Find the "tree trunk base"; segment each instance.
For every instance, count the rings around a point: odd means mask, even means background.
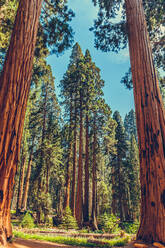
[[[99,230],[98,229],[96,218],[93,219],[95,220],[91,220],[90,225],[93,231]]]
[[[0,230],[0,248],[3,247],[7,247],[7,239],[6,234],[4,230]]]

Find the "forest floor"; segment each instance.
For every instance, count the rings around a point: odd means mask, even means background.
[[[84,248],[81,246],[74,246],[62,244],[59,244],[45,241],[31,240],[26,240],[19,238],[15,238],[14,242],[7,247],[10,248],[74,248]],[[126,245],[121,247],[122,248],[135,248],[134,243],[137,241],[132,241],[134,242],[130,242]],[[155,248],[157,248],[151,245],[147,245],[149,246],[144,245],[144,247],[142,245],[141,248]],[[120,248],[119,246],[118,248]]]
[[[20,238],[16,238],[12,244],[10,244],[8,248],[72,248],[70,247],[79,248],[84,248],[81,246],[82,247],[68,245],[62,244],[58,244],[50,242],[43,241],[31,240],[25,240]],[[134,248],[133,243],[135,242],[129,242],[128,244],[121,248]]]
[[[31,240],[23,240],[25,239],[16,238],[13,243],[9,245],[9,248],[69,248],[73,247],[73,246],[62,244],[58,244],[50,242],[43,241]],[[74,248],[80,248],[80,247],[75,247],[74,245]],[[84,248],[82,246],[81,248]]]

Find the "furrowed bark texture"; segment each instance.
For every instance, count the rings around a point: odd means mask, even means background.
[[[0,178],[1,176],[0,185],[0,243],[5,247],[7,238],[8,240],[12,235],[10,220],[10,206],[15,172],[19,154],[26,106],[30,85],[32,70],[34,49],[35,47],[38,23],[41,7],[42,0],[20,0],[13,31],[3,70],[0,77],[0,150]]]
[[[31,173],[32,161],[32,154],[31,152],[30,157],[28,162],[27,175],[26,173],[25,185],[23,197],[22,202],[22,209],[24,212],[27,208],[27,204],[28,194],[29,189],[30,177]]]
[[[141,221],[139,230],[137,235],[137,239],[149,242],[157,241],[165,244],[165,122],[164,111],[157,79],[156,73],[154,68],[150,45],[148,36],[142,3],[142,0],[126,0],[126,7],[128,31],[132,74],[133,79],[134,93],[138,134],[139,145],[140,165],[141,195]]]
[[[96,171],[96,148],[97,144],[96,123],[95,118],[94,121],[94,129],[93,146],[93,156],[92,173],[92,209],[91,220],[93,229],[96,230],[98,229],[96,215],[97,217],[97,211],[96,196],[96,192],[97,188],[96,183],[97,178]]]
[[[89,122],[88,113],[88,109],[87,107],[86,120],[86,137],[85,152],[86,156],[85,154],[85,188],[84,192],[85,190],[84,209],[84,223],[90,222],[89,221]]]
[[[68,157],[67,165],[66,178],[66,189],[65,193],[64,208],[65,210],[65,208],[70,206],[70,195],[71,173],[71,165],[72,149],[72,136],[73,130],[72,132],[73,126],[73,98],[71,95],[71,99],[70,114],[70,119],[69,136],[69,140]]]
[[[20,166],[20,170],[19,183],[18,191],[17,204],[16,212],[18,215],[20,211],[22,206],[23,189],[24,183],[24,176],[25,172],[26,160],[25,156],[23,156],[22,163]]]
[[[79,154],[78,171],[77,189],[76,206],[76,219],[79,226],[80,228],[82,225],[82,219],[83,201],[83,183],[82,179],[83,175],[83,162],[82,158],[83,146],[83,121],[82,104],[82,97],[80,92],[80,130],[79,147]]]

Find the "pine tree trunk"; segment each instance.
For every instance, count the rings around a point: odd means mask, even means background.
[[[20,167],[19,183],[18,192],[17,203],[16,214],[19,214],[21,209],[22,201],[23,194],[24,178],[25,168],[26,164],[26,160],[25,156],[23,156],[22,161],[22,163]]]
[[[87,107],[86,120],[86,136],[85,153],[85,191],[84,208],[84,223],[90,222],[89,221],[89,126],[88,113],[88,109]]]
[[[72,214],[75,218],[75,205],[76,197],[75,193],[76,187],[76,174],[77,158],[77,106],[76,99],[74,100],[75,102],[75,108],[74,125],[74,135],[73,152],[73,168],[72,181],[72,185],[71,202],[71,206]]]
[[[69,136],[69,140],[68,157],[67,165],[66,180],[66,189],[64,203],[64,210],[65,208],[70,206],[70,192],[71,176],[71,165],[72,149],[72,134],[73,130],[72,132],[73,126],[73,98],[71,95],[70,115],[70,119]]]
[[[149,242],[158,241],[165,244],[165,124],[164,111],[156,74],[154,67],[153,62],[150,44],[147,32],[146,23],[142,4],[142,0],[126,0],[126,8],[128,29],[129,45],[134,91],[134,95],[139,145],[140,167],[141,195],[141,218],[140,227],[137,235],[137,239]]]
[[[67,207],[69,207],[70,199],[70,182],[71,184],[70,178],[71,180],[70,175],[70,162],[71,161],[67,161],[67,169],[66,176],[66,180],[65,189],[66,187],[65,192],[64,205],[64,209]],[[68,160],[70,159],[70,155],[68,159]],[[69,149],[70,151],[70,148]]]
[[[31,153],[29,158],[27,172],[25,181],[25,185],[23,197],[22,202],[22,209],[25,211],[27,208],[27,204],[28,194],[30,179],[31,172],[32,160],[32,153]]]
[[[15,23],[11,38],[10,45],[6,57],[3,70],[0,77],[0,150],[0,173],[1,177],[0,184],[0,241],[5,247],[7,238],[11,238],[12,234],[10,220],[10,207],[14,178],[19,155],[25,112],[31,79],[33,62],[33,58],[37,32],[42,0],[20,0]]]
[[[119,184],[119,188],[118,199],[119,197],[118,201],[119,200],[118,204],[118,208],[120,213],[120,220],[121,222],[124,221],[124,204],[123,200],[124,202],[123,195],[124,193],[122,188],[121,185],[123,184],[122,180],[123,182],[122,178],[121,171],[122,164],[121,166],[122,162],[120,158],[119,159],[120,154],[118,152],[118,159],[117,161],[118,165],[117,163],[118,168],[118,172]]]
[[[93,229],[96,230],[98,229],[96,215],[97,217],[97,213],[96,198],[96,182],[97,178],[96,173],[96,147],[97,143],[96,128],[96,124],[94,119],[94,130],[93,147],[93,156],[92,173],[92,209],[91,220]]]
[[[125,189],[123,202],[124,216],[124,221],[127,221],[128,222],[132,220],[130,212],[131,207],[130,205],[130,201],[128,193],[128,189],[129,190],[125,184]]]
[[[82,97],[80,92],[80,129],[79,146],[79,155],[78,168],[78,172],[77,189],[76,206],[76,219],[79,226],[80,228],[82,225],[82,220],[83,202],[83,185],[82,181],[83,173],[83,162],[82,158],[83,146],[83,119],[82,102]]]

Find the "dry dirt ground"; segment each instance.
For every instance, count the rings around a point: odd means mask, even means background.
[[[11,245],[10,243],[9,248],[72,248],[73,246],[61,244],[58,244],[44,241],[30,240],[25,240],[18,238],[19,239],[15,239],[15,240]],[[74,245],[74,248],[81,248],[79,247],[75,247]]]
[[[67,245],[54,243],[50,242],[43,241],[31,240],[26,240],[18,238],[16,238],[12,244],[10,244],[8,248],[74,248],[82,248],[84,247],[79,247]],[[125,246],[120,248],[135,248],[134,246],[134,242],[130,242]],[[155,248],[157,248],[151,245],[147,245],[149,246],[144,245],[144,247],[142,245],[141,248]]]
[[[52,242],[41,241],[33,240],[26,240],[18,238],[17,237],[13,243],[9,245],[9,248],[74,248],[72,247],[77,248],[84,248],[82,247],[77,247],[68,245],[52,243]],[[133,245],[133,243],[132,242],[127,245],[127,246],[121,248],[134,248]]]

